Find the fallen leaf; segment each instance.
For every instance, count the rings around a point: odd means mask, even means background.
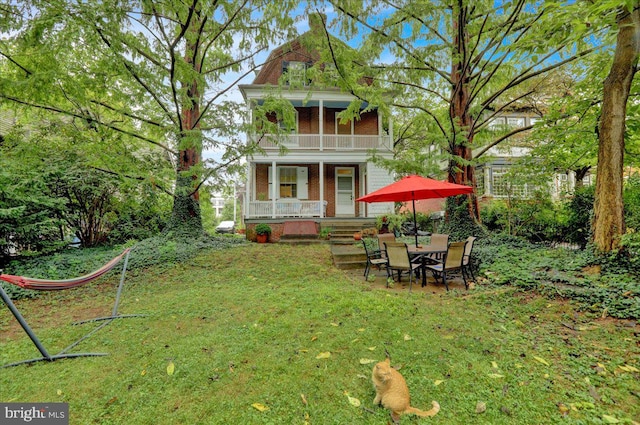
[[[313,336],[311,339],[312,342],[317,340],[319,338],[317,336]]]
[[[501,374],[493,373],[491,373],[487,375],[489,376],[489,377],[498,379],[500,378],[504,378],[505,376]]]
[[[143,369],[141,372],[141,376],[145,376],[147,372],[146,369]]]
[[[331,353],[329,352],[320,352],[316,357],[316,359],[326,359],[331,357]]]
[[[347,396],[350,404],[355,407],[360,407],[361,403],[359,399],[349,396]]]
[[[263,404],[259,403],[253,403],[251,406],[257,410],[261,412],[265,412],[265,411],[269,410],[269,407]]]
[[[175,371],[175,366],[173,362],[171,361],[170,361],[167,366],[166,370],[168,375],[173,375]]]
[[[603,414],[602,418],[605,424],[616,424],[621,422],[616,418],[612,416]]]
[[[548,366],[550,365],[546,360],[542,358],[537,356],[533,356],[534,359],[540,363],[545,365]]]
[[[434,386],[438,386],[444,382],[444,380],[435,380],[434,382]]]
[[[410,335],[406,334],[404,336],[404,340],[407,341],[412,340],[412,337]]]
[[[362,358],[359,361],[359,362],[361,365],[365,365],[370,364],[375,362],[375,360],[374,359]]]
[[[486,403],[482,402],[478,402],[476,406],[476,410],[475,410],[477,414],[480,414],[485,412],[487,407],[486,408]]]
[[[566,416],[569,414],[570,410],[568,406],[562,403],[558,403],[558,409],[562,416]]]
[[[308,402],[304,394],[301,394],[301,398],[304,405],[308,405]]]
[[[368,350],[373,351],[375,351],[376,347],[377,346],[371,346],[373,347],[368,347]]]
[[[619,365],[621,366],[617,366],[622,370],[628,372],[638,372],[640,371],[636,368],[632,366],[628,365]]]
[[[493,361],[491,362],[492,368],[497,369],[498,369],[498,365],[497,362]]]
[[[340,326],[338,323],[332,322],[331,323],[332,326],[336,327]]]
[[[61,396],[63,394],[62,390],[58,389],[56,392],[58,396]]]

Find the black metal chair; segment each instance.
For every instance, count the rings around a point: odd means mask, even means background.
[[[377,267],[380,271],[384,265],[385,268],[387,264],[386,252],[378,247],[377,239],[371,238],[364,238],[362,240],[367,257],[367,262],[365,267],[364,276],[365,280],[367,280],[370,271],[372,267]]]

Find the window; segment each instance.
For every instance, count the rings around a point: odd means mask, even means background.
[[[279,167],[279,192],[280,198],[296,198],[297,196],[296,167]]]
[[[488,125],[489,129],[493,130],[497,130],[502,128],[505,124],[505,119],[502,117],[498,117],[490,120]]]
[[[509,127],[516,128],[524,127],[525,119],[521,117],[511,117],[507,118],[507,124]]]
[[[276,173],[276,198],[279,199],[285,198],[308,199],[308,167],[284,166],[278,166]],[[269,196],[272,192],[272,167],[268,166]]]
[[[283,64],[283,74],[286,74],[286,80],[287,84],[291,85],[306,86],[309,82],[307,78],[306,71],[310,64],[305,62],[295,61],[286,62],[286,60]]]
[[[527,198],[531,189],[527,183],[517,184],[511,181],[508,174],[509,168],[507,167],[495,167],[490,170],[491,189],[491,193],[493,196],[500,197]]]

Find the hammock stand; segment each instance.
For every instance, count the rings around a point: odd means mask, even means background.
[[[139,314],[123,315],[118,314],[119,303],[124,283],[130,251],[129,248],[100,268],[89,274],[76,278],[64,280],[52,280],[38,279],[2,274],[0,269],[0,279],[25,289],[50,291],[68,289],[85,284],[96,279],[111,270],[124,256],[124,263],[114,305],[111,316],[101,317],[74,323],[76,324],[99,321],[105,321],[75,342],[65,348],[57,354],[51,355],[40,341],[0,284],[0,296],[43,357],[34,358],[4,365],[3,368],[42,361],[52,361],[63,358],[68,358],[94,356],[106,356],[106,353],[67,353],[73,348],[92,335],[116,319],[128,317],[135,317],[144,316]]]

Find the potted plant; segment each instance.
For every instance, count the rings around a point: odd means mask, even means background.
[[[256,225],[255,229],[257,241],[259,243],[266,243],[272,230],[270,226],[265,223],[261,223]]]

